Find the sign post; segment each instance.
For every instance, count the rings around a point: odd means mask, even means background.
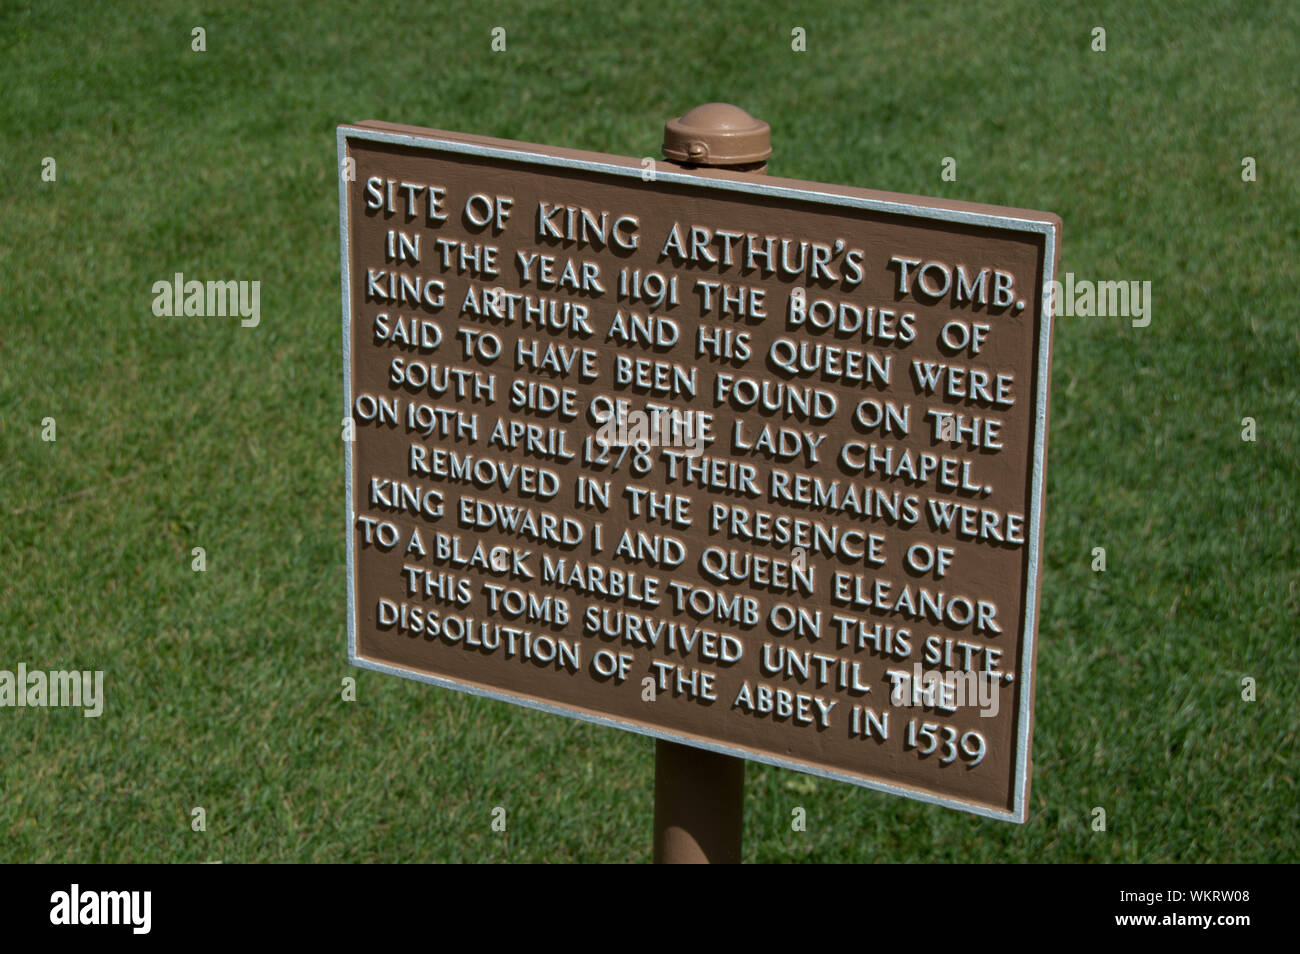
[[[743,831],[744,761],[739,758],[658,739],[655,751],[654,861],[658,863],[740,863]],[[766,161],[771,155],[770,126],[734,106],[713,102],[699,107],[665,125],[663,152],[665,160],[685,171],[701,168],[718,168],[758,175],[766,173]]]
[[[667,124],[664,163],[373,121],[338,127],[347,493],[349,659],[356,665],[656,738],[655,857],[660,860],[739,860],[744,759],[764,762],[994,818],[1023,822],[1027,811],[1049,396],[1052,284],[1059,256],[1060,220],[1052,214],[766,176],[771,130],[736,107],[709,103]]]

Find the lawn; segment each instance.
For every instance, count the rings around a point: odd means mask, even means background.
[[[305,4],[44,3],[0,8],[0,285],[4,306],[0,352],[0,668],[104,670],[108,701],[98,720],[71,709],[0,709],[0,861],[648,861],[651,848],[653,744],[646,739],[347,666],[336,124],[378,119],[634,156],[656,156],[664,121],[708,100],[732,101],[772,124],[774,175],[1053,211],[1064,219],[1062,271],[1091,279],[1151,281],[1152,320],[1064,317],[1056,325],[1032,793],[1027,825],[1007,824],[755,764],[748,766],[744,857],[750,861],[1299,861],[1297,755],[1300,706],[1297,407],[1300,403],[1299,259],[1300,7],[1286,0],[1253,4],[968,3],[876,10],[860,4],[661,3]],[[261,281],[261,320],[155,317],[151,286],[176,274]],[[791,808],[807,808],[807,832],[791,831]],[[508,811],[506,833],[490,827],[496,806]],[[356,702],[342,700],[344,677],[356,678]],[[791,50],[793,28],[806,31],[806,52]],[[956,159],[956,181],[941,178],[944,157]]]

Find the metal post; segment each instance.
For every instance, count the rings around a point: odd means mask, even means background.
[[[659,739],[656,743],[654,833],[654,860],[655,864],[739,863],[741,858],[743,818],[744,760]]]
[[[654,863],[739,863],[742,857],[744,760],[660,739],[656,744],[655,770]],[[664,159],[680,169],[719,168],[754,174],[766,173],[766,160],[771,155],[769,126],[733,105],[709,102],[666,124],[663,148]]]

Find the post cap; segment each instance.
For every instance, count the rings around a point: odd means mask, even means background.
[[[665,159],[682,164],[710,166],[734,166],[761,163],[772,154],[769,124],[755,118],[739,107],[724,103],[707,103],[691,110],[684,115],[666,122],[662,149]]]

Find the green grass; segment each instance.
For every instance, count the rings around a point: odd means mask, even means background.
[[[1062,272],[1154,283],[1153,323],[1141,330],[1120,319],[1063,318],[1057,325],[1030,822],[1014,826],[763,766],[748,766],[745,856],[750,861],[1297,861],[1300,584],[1297,553],[1300,190],[1296,185],[1300,8],[1287,0],[1254,4],[950,4],[877,12],[862,4],[801,6],[667,1],[649,5],[524,3],[448,9],[405,3],[283,5],[130,3],[7,5],[0,13],[0,462],[0,665],[107,670],[108,709],[98,721],[67,709],[0,709],[0,861],[648,861],[654,752],[651,741],[346,666],[335,125],[371,118],[631,155],[656,155],[663,122],[702,101],[732,100],[772,124],[776,175],[1051,210],[1065,220]],[[154,318],[150,287],[176,272],[262,281],[262,324]],[[489,829],[494,806],[510,811],[508,836]],[[490,29],[507,27],[508,52],[490,52]],[[808,808],[808,832],[790,831],[792,807]],[[790,52],[791,27],[807,29],[807,53]],[[1089,51],[1093,26],[1107,28],[1107,53]],[[1241,157],[1257,158],[1258,182],[1241,182]],[[940,180],[942,157],[958,159],[958,182]],[[1108,832],[1089,830],[1092,807],[1107,809]],[[357,678],[358,702],[340,701],[343,677]],[[206,28],[207,52],[190,52],[192,27]],[[190,831],[192,807],[207,809],[207,832]],[[1258,421],[1258,442],[1240,440],[1242,417]],[[1107,548],[1107,572],[1090,571],[1094,546]],[[40,181],[44,156],[57,159],[57,182]],[[190,570],[193,546],[206,548],[207,572]],[[1257,701],[1241,701],[1242,677],[1258,680]],[[57,419],[57,442],[39,439],[44,417]]]

